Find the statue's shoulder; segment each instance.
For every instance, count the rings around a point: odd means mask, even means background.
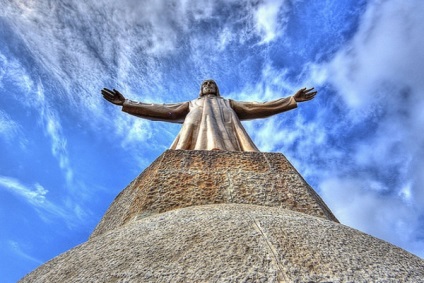
[[[204,98],[203,97],[199,97],[190,101],[189,102],[190,107],[192,107],[201,106],[203,103]]]

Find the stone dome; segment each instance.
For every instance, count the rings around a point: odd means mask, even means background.
[[[275,207],[235,204],[219,204],[190,207],[174,210],[133,221],[121,227],[98,236],[48,262],[24,278],[21,282],[421,282],[424,277],[424,265],[421,259],[395,246],[335,222],[297,212]]]
[[[44,264],[23,278],[20,282],[415,282],[424,282],[424,261],[417,257],[393,245],[340,224],[326,205],[282,154],[253,152],[197,151],[183,151],[167,150],[117,196],[87,242],[76,247]]]

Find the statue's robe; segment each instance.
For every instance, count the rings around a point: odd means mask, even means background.
[[[217,149],[231,151],[259,151],[251,139],[246,132],[240,121],[268,117],[297,107],[297,104],[293,97],[283,98],[268,102],[242,102],[225,99],[219,96],[211,95],[206,95],[192,101],[172,104],[150,104],[126,100],[123,105],[123,111],[136,116],[150,120],[163,121],[177,123],[183,123],[182,129],[170,147],[171,149],[198,150],[212,150]]]

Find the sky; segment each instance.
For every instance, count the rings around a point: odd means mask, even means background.
[[[128,115],[102,98],[100,91],[103,87],[119,89],[128,99],[145,102],[170,103],[196,99],[202,80],[211,78],[217,81],[222,96],[241,101],[265,101],[290,96],[302,87],[315,87],[319,92],[314,100],[300,104],[297,109],[265,119],[244,122],[245,129],[262,152],[282,152],[324,200],[342,224],[352,227],[398,246],[420,257],[424,257],[424,88],[424,20],[424,1],[416,0],[316,0],[194,1],[158,0],[153,1],[120,0],[42,0],[34,1],[0,0],[0,244],[0,282],[14,282],[46,261],[87,240],[115,196],[170,146],[181,125],[149,121]]]

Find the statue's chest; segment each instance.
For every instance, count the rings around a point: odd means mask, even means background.
[[[213,96],[208,97],[208,96],[199,99],[193,100],[191,101],[190,106],[190,110],[192,110],[202,108],[204,109],[209,108],[213,108],[223,110],[228,109],[232,110],[227,100]]]
[[[220,98],[212,97],[202,97],[202,98],[191,101],[190,106],[190,112],[197,115],[201,113],[210,117],[217,120],[230,121],[232,116],[234,112],[230,106],[228,101],[224,99]]]

